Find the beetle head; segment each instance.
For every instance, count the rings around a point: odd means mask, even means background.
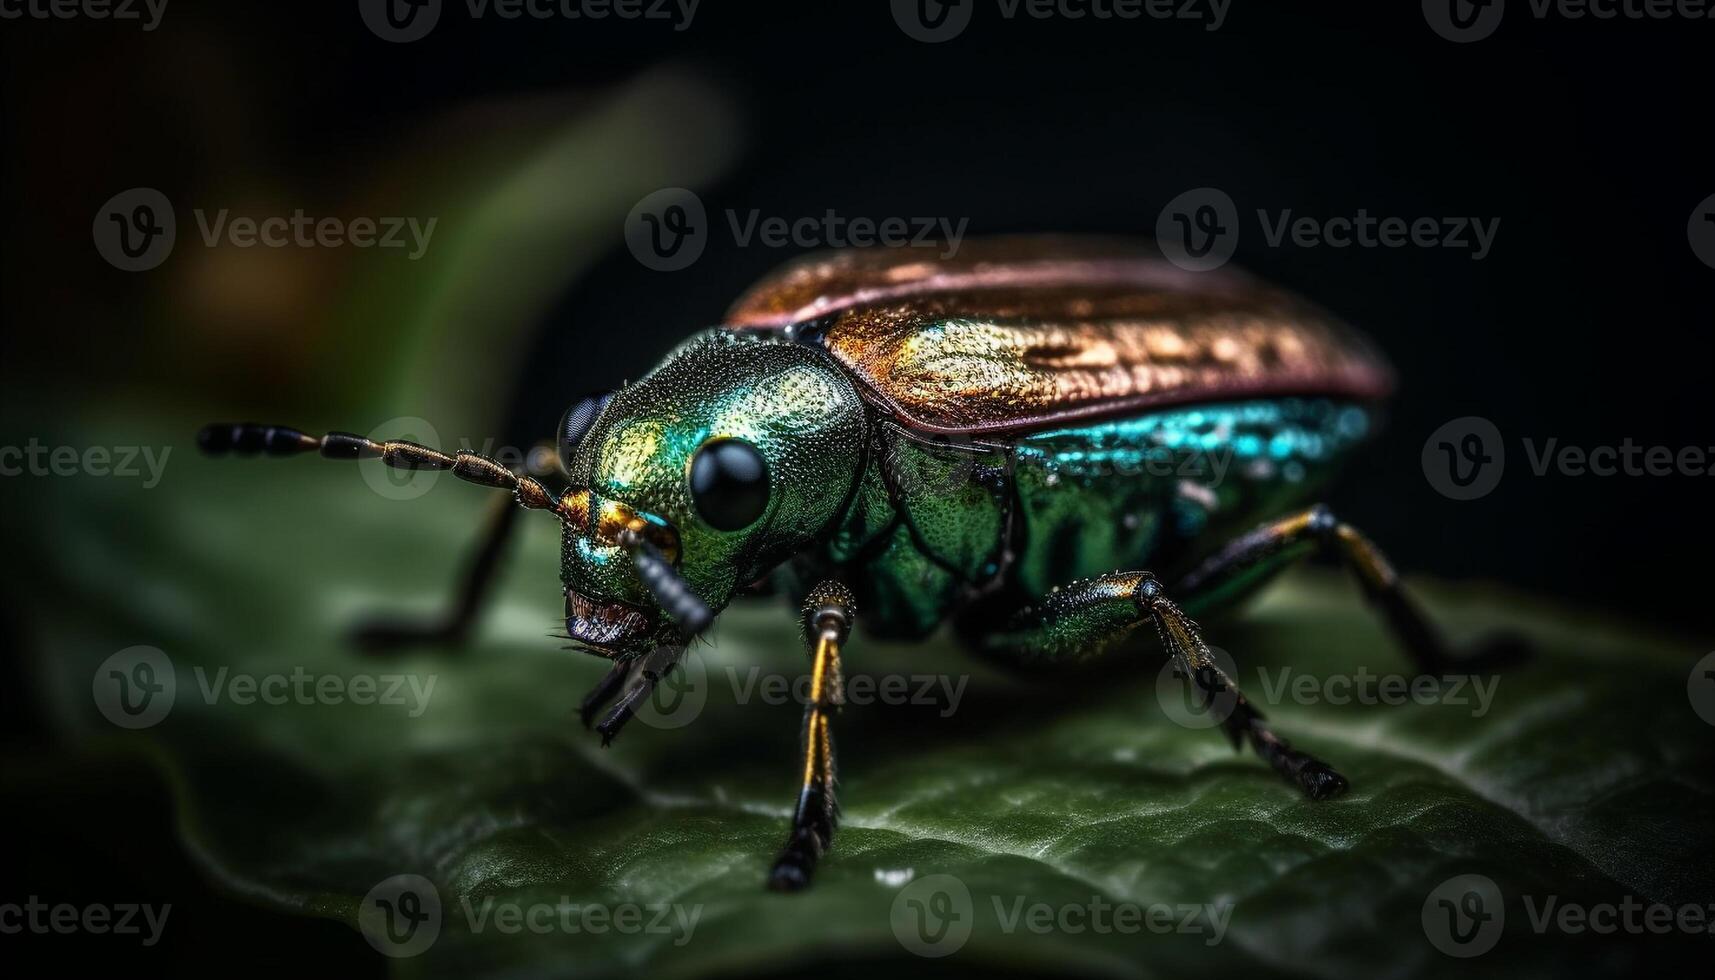
[[[588,422],[577,419],[578,405],[568,415],[573,440],[560,448],[572,492],[565,497],[562,563],[568,632],[574,640],[612,657],[684,640],[681,631],[642,582],[627,546],[627,530],[659,551],[698,598],[718,612],[742,585],[755,581],[810,543],[834,519],[858,478],[864,435],[864,415],[859,394],[826,354],[801,344],[713,330],[687,342],[644,379],[613,394]]]

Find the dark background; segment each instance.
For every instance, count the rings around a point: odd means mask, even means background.
[[[1691,210],[1715,189],[1707,94],[1715,22],[1535,20],[1518,0],[1494,38],[1457,46],[1431,32],[1416,3],[1235,1],[1220,32],[1192,22],[1001,19],[988,1],[956,41],[921,45],[898,30],[884,2],[766,4],[704,0],[686,32],[656,21],[473,21],[453,2],[430,37],[412,44],[384,44],[361,26],[354,4],[170,3],[159,30],[89,22],[0,21],[4,45],[4,341],[8,414],[100,397],[151,412],[260,415],[288,388],[313,392],[327,364],[295,364],[287,342],[226,337],[207,358],[186,358],[187,340],[137,326],[172,322],[177,310],[152,279],[110,269],[89,245],[90,215],[117,190],[146,184],[176,199],[215,184],[293,175],[316,188],[338,161],[378,154],[422,121],[457,109],[570,89],[599,90],[661,63],[679,64],[726,88],[746,119],[746,151],[726,178],[700,191],[712,214],[757,208],[764,216],[969,217],[969,234],[1055,230],[1151,235],[1161,206],[1190,187],[1219,186],[1237,201],[1245,226],[1236,262],[1311,297],[1373,334],[1403,380],[1387,430],[1329,500],[1411,572],[1499,582],[1704,633],[1705,577],[1695,571],[1711,544],[1707,477],[1533,477],[1519,440],[1711,447],[1707,386],[1715,277],[1686,244]],[[738,246],[718,230],[701,261],[679,273],[652,272],[629,255],[616,222],[608,255],[566,289],[533,345],[500,437],[524,445],[545,434],[575,394],[637,376],[688,331],[714,322],[739,291],[795,250]],[[1266,248],[1254,209],[1317,216],[1500,217],[1495,250],[1481,263],[1457,249]],[[81,805],[8,776],[12,796],[61,800],[20,814],[42,841],[6,877],[151,883],[192,878],[170,855],[68,864]],[[1506,438],[1508,477],[1483,500],[1451,502],[1428,486],[1418,460],[1424,440],[1442,422],[1468,414],[1492,419]],[[218,904],[238,925],[196,945],[169,929],[186,962],[204,962],[260,919],[307,937],[277,950],[281,968],[312,963],[329,948],[365,953],[360,937],[334,924],[289,922]],[[43,736],[43,721],[7,682],[6,731],[26,745]],[[164,801],[139,788],[139,810],[164,813]]]

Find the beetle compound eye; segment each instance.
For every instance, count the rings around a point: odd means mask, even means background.
[[[768,502],[769,482],[766,463],[755,447],[743,440],[725,438],[713,440],[703,445],[693,457],[690,472],[690,487],[692,502],[699,516],[715,529],[735,532],[752,524],[763,514]]]
[[[563,470],[569,473],[573,455],[584,437],[613,395],[613,391],[599,391],[583,398],[571,406],[562,419],[558,430],[557,447],[560,463]]]

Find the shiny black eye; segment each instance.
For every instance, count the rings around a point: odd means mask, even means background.
[[[562,470],[569,473],[572,458],[582,440],[613,395],[613,391],[598,391],[576,402],[570,407],[561,421],[557,436],[557,449]]]
[[[768,503],[769,481],[766,463],[755,447],[740,439],[724,438],[705,443],[693,457],[690,470],[690,489],[693,504],[699,516],[717,530],[734,531],[747,527],[761,517]]]

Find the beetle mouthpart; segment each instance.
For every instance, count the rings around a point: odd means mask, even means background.
[[[574,641],[598,648],[611,656],[613,650],[627,641],[641,638],[647,634],[649,627],[649,617],[641,610],[623,603],[598,601],[571,590],[566,590],[565,622],[568,634]]]

